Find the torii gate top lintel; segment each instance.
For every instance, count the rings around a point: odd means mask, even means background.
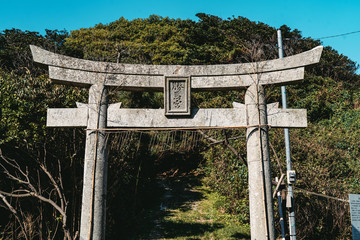
[[[261,74],[261,80],[260,85],[275,84],[285,84],[303,79],[304,75],[304,66],[319,62],[323,47],[319,46],[305,52],[295,55],[279,59],[250,63],[207,65],[154,65],[111,63],[79,59],[50,52],[36,46],[30,45],[34,62],[44,65],[49,66],[49,74],[51,79],[59,83],[89,86],[94,84],[98,81],[99,77],[105,78],[104,86],[120,86],[124,90],[142,90],[163,91],[164,87],[164,76],[184,76],[191,77],[191,88],[194,90],[207,90],[234,89],[245,88],[253,84],[254,75]]]

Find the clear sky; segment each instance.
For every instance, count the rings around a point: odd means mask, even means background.
[[[0,30],[15,28],[23,30],[37,31],[43,34],[45,29],[73,30],[90,27],[100,23],[106,24],[123,17],[129,20],[137,18],[147,18],[151,13],[165,17],[197,20],[195,14],[201,12],[218,16],[224,19],[234,16],[242,16],[254,21],[260,21],[277,28],[284,24],[288,25],[292,29],[297,29],[301,31],[304,37],[320,38],[349,32],[360,31],[360,0],[272,0],[180,0],[101,0],[64,0],[60,1],[42,0],[0,0]],[[360,32],[358,33],[332,38],[322,39],[324,46],[331,46],[354,61],[360,64]]]

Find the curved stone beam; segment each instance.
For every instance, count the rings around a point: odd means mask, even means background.
[[[140,90],[144,89],[156,91],[162,91],[164,87],[165,81],[164,76],[148,75],[137,75],[115,74],[85,71],[49,66],[49,75],[52,80],[59,83],[69,83],[77,85],[90,85],[94,84],[98,81],[104,82],[106,86],[120,87],[123,90]],[[279,84],[283,85],[288,82],[292,82],[300,80],[304,78],[304,67],[272,72],[268,72],[256,74],[229,75],[221,76],[191,76],[191,88],[194,90],[210,90],[233,89],[245,88],[257,81],[260,85]]]
[[[35,62],[44,65],[49,66],[49,72],[50,78],[64,84],[87,85],[91,85],[99,81],[104,82],[108,86],[115,86],[120,87],[125,90],[135,90],[149,88],[149,90],[162,91],[164,84],[164,76],[190,76],[192,88],[202,90],[234,89],[247,87],[256,82],[262,85],[269,84],[281,84],[302,79],[304,74],[304,66],[319,62],[323,47],[319,46],[302,53],[280,59],[250,63],[233,64],[211,65],[153,65],[110,63],[93,61],[74,58],[50,52],[32,45],[30,47]]]
[[[34,45],[30,45],[31,51],[35,62],[45,65],[85,71],[108,73],[144,75],[173,75],[196,76],[214,76],[227,75],[250,74],[261,72],[268,72],[300,67],[312,64],[319,62],[323,47],[322,45],[302,53],[280,59],[251,63],[231,64],[209,65],[152,65],[134,64],[112,63],[93,61],[74,58],[50,52]]]

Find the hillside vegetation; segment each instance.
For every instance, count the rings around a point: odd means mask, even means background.
[[[46,128],[46,108],[75,107],[75,102],[87,102],[87,90],[82,88],[56,85],[49,80],[47,71],[34,65],[29,48],[31,44],[65,55],[92,60],[123,63],[160,64],[220,64],[250,62],[277,58],[276,29],[261,22],[254,22],[242,17],[223,19],[210,15],[199,13],[197,21],[166,18],[152,15],[145,19],[127,20],[123,18],[111,23],[72,31],[47,30],[45,36],[35,32],[13,29],[3,30],[0,34],[0,198],[0,239],[72,239],[77,237],[80,217],[85,131],[79,128],[63,129]],[[307,108],[309,128],[290,130],[290,136],[293,166],[297,173],[297,181],[295,194],[297,230],[299,239],[348,239],[352,237],[348,203],[304,193],[300,189],[347,200],[347,193],[360,193],[360,145],[360,77],[356,74],[357,64],[330,47],[325,47],[319,64],[306,68],[305,79],[301,82],[287,87],[289,108]],[[159,182],[159,178],[195,176],[209,196],[216,196],[222,201],[215,201],[219,206],[214,208],[234,218],[247,229],[249,220],[247,178],[247,169],[242,160],[246,160],[245,129],[207,131],[132,133],[111,133],[109,137],[110,146],[107,218],[107,239],[136,239],[135,234],[144,230],[148,223],[149,210],[154,208],[163,194]],[[126,92],[113,89],[110,94],[111,102],[122,102],[124,107],[158,108],[163,106],[163,94],[154,92]],[[225,92],[192,92],[192,107],[231,107],[233,101],[244,102],[244,91],[229,91]],[[303,37],[300,31],[284,25],[281,29],[283,35],[285,56],[300,53],[321,45],[320,41]],[[280,176],[281,171],[286,172],[285,151],[282,129],[270,129],[270,136],[273,177]],[[268,103],[281,101],[280,87],[268,86],[266,90]],[[4,194],[15,190],[36,192],[37,196],[25,197],[14,197]],[[227,140],[214,145],[205,135],[214,140]],[[175,140],[169,145],[169,133]]]

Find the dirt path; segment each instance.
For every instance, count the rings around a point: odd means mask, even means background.
[[[192,179],[188,176],[184,177],[178,177],[168,178],[160,176],[157,181],[159,188],[163,190],[163,192],[157,211],[154,215],[153,227],[147,239],[152,240],[165,238],[164,232],[166,231],[164,224],[164,218],[171,214],[171,210],[182,208],[183,209],[187,209],[192,208],[193,204],[192,203],[201,199],[202,198],[202,194],[192,188],[194,183],[198,183],[197,179]]]
[[[146,234],[141,238],[136,238],[136,240],[199,240],[208,239],[221,240],[225,239],[230,240],[250,240],[248,224],[240,224],[237,216],[231,215],[221,210],[222,198],[219,194],[212,192],[210,188],[202,185],[201,178],[189,175],[177,177],[158,177],[158,186],[162,191],[156,208],[152,208],[148,217],[150,227]]]

